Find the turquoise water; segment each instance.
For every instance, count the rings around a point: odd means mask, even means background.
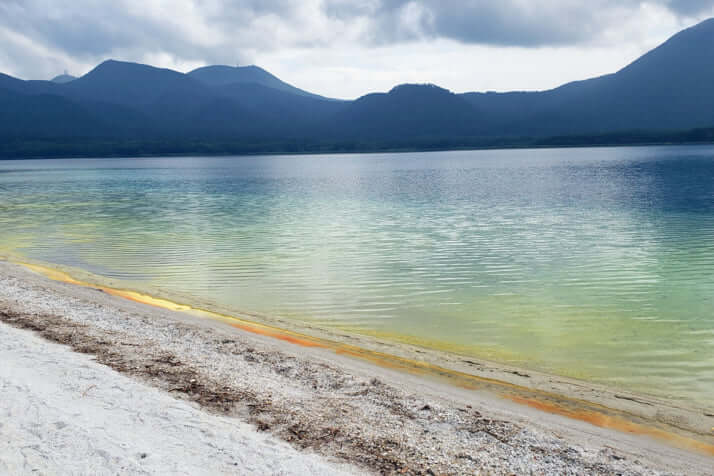
[[[151,289],[237,311],[252,311],[373,334],[692,401],[711,406],[714,389],[714,147],[664,147],[420,153],[375,155],[0,161],[0,250],[53,264],[80,268],[121,282],[136,290]]]

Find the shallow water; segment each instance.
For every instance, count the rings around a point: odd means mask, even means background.
[[[326,156],[0,161],[0,250],[55,264],[80,268],[139,289],[156,289],[234,310],[260,312],[409,341],[543,370],[683,399],[711,406],[714,389],[714,147],[661,147],[498,151]]]

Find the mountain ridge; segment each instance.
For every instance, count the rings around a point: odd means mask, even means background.
[[[322,99],[330,99],[319,95],[311,93],[291,85],[281,80],[264,69],[254,65],[233,67],[224,65],[212,65],[198,68],[185,74],[208,85],[217,86],[224,86],[234,84],[240,84],[253,83],[262,85],[270,88],[303,96],[312,97]]]
[[[636,131],[649,133],[714,128],[714,50],[714,18],[680,32],[615,73],[564,84],[551,90],[531,92],[481,93],[476,92],[457,94],[432,84],[400,84],[387,92],[367,94],[352,101],[333,100],[296,88],[257,66],[206,66],[187,73],[135,63],[107,60],[81,77],[66,82],[46,81],[24,81],[0,73],[0,100],[8,105],[0,121],[0,138],[22,141],[76,139],[86,128],[86,136],[111,141],[195,142],[218,141],[249,145],[260,150],[264,143],[279,151],[277,144],[294,143],[323,147],[342,142],[357,150],[388,144],[409,148],[430,144],[523,143],[525,137],[535,140],[565,136],[599,137]],[[67,120],[59,126],[61,111],[66,111]]]

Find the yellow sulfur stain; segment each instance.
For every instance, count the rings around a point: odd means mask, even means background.
[[[69,274],[56,270],[33,264],[25,263],[18,263],[23,266],[35,272],[43,275],[53,280],[58,281],[79,285],[85,286],[89,286],[88,284],[76,280],[72,278]]]

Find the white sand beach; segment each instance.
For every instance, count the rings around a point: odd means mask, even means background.
[[[205,412],[196,405],[173,398],[168,394],[124,376],[94,361],[90,356],[73,352],[68,347],[46,341],[32,333],[0,324],[0,448],[0,473],[8,475],[33,474],[163,474],[206,475],[229,474],[279,474],[290,475],[311,474],[330,475],[355,473],[315,455],[299,452],[284,442],[235,419]]]

